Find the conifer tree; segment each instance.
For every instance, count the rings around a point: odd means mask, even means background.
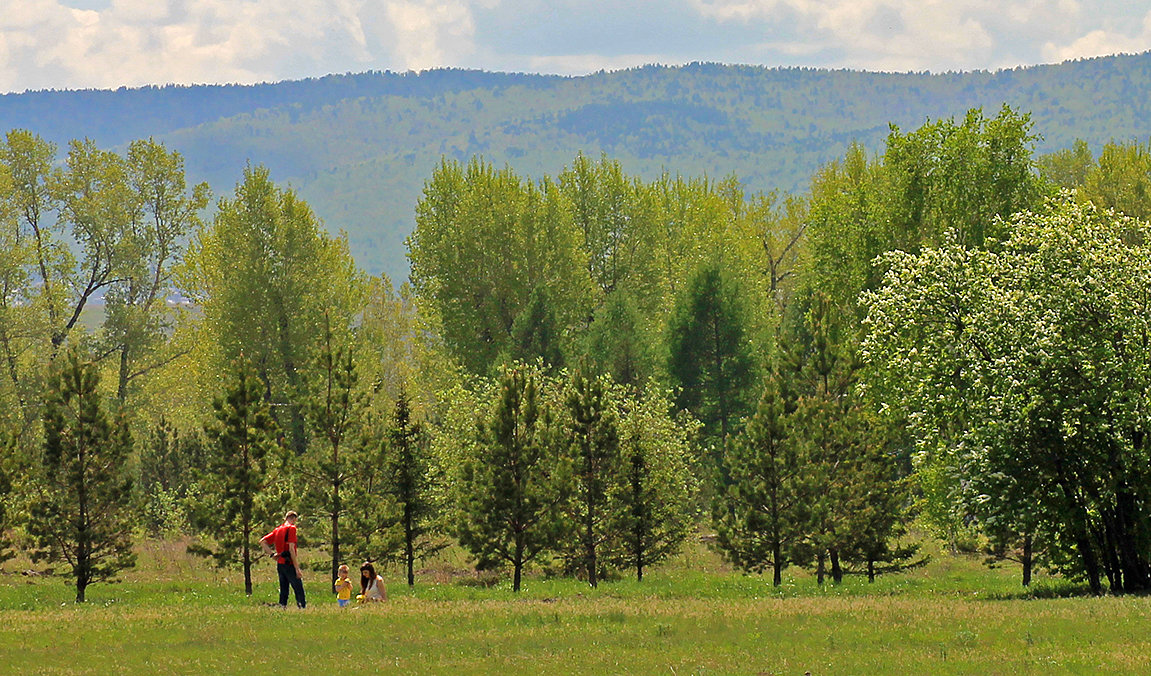
[[[51,379],[44,414],[45,435],[43,461],[44,476],[30,507],[28,530],[36,545],[32,560],[63,561],[70,565],[76,588],[76,602],[83,603],[88,584],[114,578],[117,573],[136,564],[131,547],[132,514],[131,505],[132,482],[127,464],[132,445],[127,425],[121,418],[111,423],[103,409],[95,365],[83,362],[73,350],[63,366]]]
[[[422,426],[412,421],[409,400],[405,391],[401,390],[396,402],[392,425],[388,435],[388,472],[390,480],[390,489],[399,511],[399,523],[403,538],[403,559],[409,587],[414,585],[414,562],[439,550],[443,547],[429,541],[437,508],[432,494],[434,475]]]
[[[897,463],[884,444],[875,442],[874,435],[872,442],[865,445],[850,478],[849,495],[846,523],[852,542],[845,552],[852,563],[862,567],[871,584],[879,574],[902,572],[925,565],[928,559],[919,555],[919,544],[903,544],[899,541],[906,535],[911,497],[909,481],[900,477]]]
[[[871,580],[879,573],[903,571],[926,562],[914,559],[918,548],[897,545],[908,517],[909,497],[893,452],[897,445],[893,431],[869,409],[858,388],[859,362],[852,332],[842,326],[842,320],[826,297],[816,294],[806,317],[806,349],[795,355],[799,387],[803,387],[786,430],[796,450],[800,470],[796,484],[801,507],[795,511],[803,532],[794,548],[798,560],[815,561],[817,580],[821,583],[829,572],[833,582],[839,584],[850,565],[864,566]]]
[[[751,385],[754,379],[754,357],[745,333],[742,306],[737,290],[724,273],[718,260],[704,265],[695,276],[677,308],[670,327],[668,372],[680,390],[677,404],[692,411],[704,424],[704,434],[714,442],[717,460],[729,434],[734,432],[741,417],[748,412]]]
[[[560,344],[560,333],[545,290],[541,287],[532,291],[526,306],[517,316],[512,326],[509,346],[511,359],[528,362],[540,359],[549,370],[557,370],[563,367],[564,359]]]
[[[694,498],[698,487],[692,468],[692,445],[700,424],[687,414],[671,417],[672,404],[665,392],[650,383],[642,395],[628,396],[620,426],[621,465],[612,488],[608,558],[613,565],[635,571],[637,581],[642,582],[645,569],[676,553],[691,531],[694,521]]]
[[[537,377],[520,364],[504,372],[499,400],[488,422],[482,426],[478,457],[465,465],[462,478],[461,515],[458,531],[459,542],[477,557],[479,568],[489,567],[502,562],[513,566],[513,591],[520,591],[523,567],[555,544],[558,526],[557,509],[561,496],[554,476],[555,462],[549,430],[550,414],[542,409],[537,392]]]
[[[204,430],[211,441],[204,504],[200,505],[198,521],[215,540],[215,548],[194,545],[189,547],[189,552],[212,557],[220,566],[240,564],[244,572],[245,594],[252,595],[251,566],[253,562],[255,526],[265,520],[260,511],[260,500],[269,483],[266,472],[270,455],[280,450],[280,433],[264,399],[265,386],[251,370],[244,368],[237,376],[233,386],[224,397],[213,402],[217,424]]]
[[[144,503],[144,524],[150,535],[157,536],[168,533],[184,531],[188,525],[187,507],[189,500],[198,490],[193,476],[205,463],[203,438],[197,433],[182,433],[163,416],[151,427],[143,443],[139,445],[139,485]]]
[[[601,548],[610,535],[607,529],[610,510],[608,503],[609,488],[619,468],[619,443],[618,420],[611,397],[611,387],[606,378],[590,376],[585,366],[573,374],[566,402],[568,416],[567,435],[573,469],[574,499],[569,503],[580,559],[590,585],[597,588]]]
[[[347,510],[347,492],[342,489],[357,471],[354,445],[348,438],[359,430],[365,405],[364,398],[358,389],[358,372],[350,350],[337,344],[326,315],[326,324],[318,362],[314,370],[319,379],[304,411],[313,434],[309,450],[295,462],[307,487],[308,498],[329,521],[330,571],[333,594],[341,562],[341,518]]]
[[[730,485],[716,495],[714,507],[719,545],[729,560],[746,571],[759,572],[771,565],[774,586],[780,586],[782,570],[787,566],[789,549],[800,533],[798,488],[800,469],[793,442],[788,437],[788,417],[794,408],[794,404],[778,370],[772,369],[755,412],[727,450],[720,471],[730,478]]]

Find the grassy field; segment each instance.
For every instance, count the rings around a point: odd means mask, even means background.
[[[0,579],[0,671],[10,673],[81,674],[130,673],[274,673],[293,663],[288,673],[448,673],[875,674],[946,674],[1151,673],[1151,598],[1085,598],[1061,581],[1039,578],[1032,593],[1022,593],[1015,570],[986,570],[977,558],[938,554],[926,568],[868,585],[865,579],[848,578],[842,586],[819,588],[807,574],[795,573],[777,590],[763,578],[730,572],[706,547],[693,547],[677,560],[651,571],[642,584],[629,580],[609,582],[594,590],[574,580],[529,578],[518,596],[504,583],[483,587],[456,573],[456,560],[437,561],[409,591],[395,571],[388,571],[390,602],[375,607],[337,609],[319,572],[306,578],[310,607],[305,611],[267,606],[277,594],[272,564],[260,562],[253,598],[243,596],[241,576],[232,571],[216,571],[185,555],[180,543],[144,543],[138,568],[117,584],[90,586],[84,607],[70,602],[75,593],[61,579],[25,577],[18,561],[8,562]]]

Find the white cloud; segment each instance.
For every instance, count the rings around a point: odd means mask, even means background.
[[[385,11],[372,0],[116,0],[99,10],[71,9],[61,0],[9,0],[0,17],[0,90],[55,87],[110,87],[150,83],[247,82],[292,76],[279,68],[312,66],[317,74],[354,64],[360,69],[374,67],[381,54],[390,55],[390,47],[369,41],[362,20]]]
[[[1151,12],[1148,12],[1134,34],[1115,29],[1099,29],[1093,30],[1069,43],[1061,45],[1050,41],[1044,44],[1042,51],[1045,59],[1056,62],[1080,58],[1085,58],[1120,53],[1136,53],[1151,50]]]
[[[304,77],[351,70],[479,67],[575,74],[654,63],[677,64],[700,60],[893,70],[989,68],[1151,48],[1151,18],[1144,18],[1147,7],[1113,0],[638,0],[188,0],[4,0],[0,16],[0,91],[42,88],[131,86],[150,83],[247,82]]]
[[[386,12],[395,36],[395,43],[392,48],[393,53],[403,68],[419,70],[451,63],[458,57],[474,50],[472,39],[475,32],[470,6],[463,2],[434,2],[430,0],[392,0],[386,3]]]
[[[1078,0],[687,0],[702,17],[721,23],[738,23],[762,28],[769,37],[759,47],[794,54],[819,52],[840,54],[838,62],[830,65],[881,70],[945,70],[993,67],[1007,61],[1006,65],[1039,61],[1039,46],[1048,41],[1042,52],[1044,60],[1063,60],[1054,56],[1081,50],[1108,53],[1109,45],[1130,48],[1146,43],[1141,36],[1128,36],[1110,31],[1089,31],[1090,23],[1114,13],[1105,1],[1085,0],[1093,6],[1088,8]],[[781,40],[777,37],[788,23],[794,25],[792,40]]]

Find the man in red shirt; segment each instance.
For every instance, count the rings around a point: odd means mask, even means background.
[[[294,511],[287,511],[284,523],[262,538],[259,543],[267,555],[276,558],[280,589],[279,604],[285,608],[287,604],[289,586],[291,586],[298,608],[306,608],[306,603],[302,580],[302,571],[300,567],[297,552],[297,532],[296,523],[299,515]]]

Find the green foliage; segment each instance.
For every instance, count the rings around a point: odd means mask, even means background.
[[[713,512],[717,528],[717,544],[731,562],[745,571],[761,572],[768,566],[772,567],[774,587],[782,584],[782,572],[787,566],[789,553],[803,534],[802,515],[801,468],[795,443],[789,443],[788,415],[795,411],[794,393],[789,392],[782,373],[773,368],[766,379],[764,389],[754,413],[726,450],[720,470],[730,483],[715,496]]]
[[[875,257],[891,248],[914,246],[914,241],[906,242],[911,236],[893,239],[881,230],[882,224],[891,218],[884,212],[883,166],[878,159],[868,157],[863,146],[852,144],[842,161],[835,161],[823,166],[813,178],[810,193],[811,204],[807,219],[810,263],[806,268],[806,286],[847,310],[854,309],[856,297],[862,289],[874,287],[880,274],[874,268]]]
[[[214,547],[190,546],[188,551],[213,558],[219,566],[239,565],[243,568],[246,595],[252,594],[251,566],[258,550],[255,546],[258,525],[266,522],[279,506],[269,509],[265,502],[271,482],[267,470],[282,448],[279,442],[280,431],[271,415],[264,397],[265,386],[250,368],[241,368],[223,398],[213,401],[217,422],[204,430],[210,440],[207,463],[201,483],[203,491],[196,516],[197,525],[214,538]]]
[[[1082,196],[1102,208],[1111,209],[1135,218],[1146,220],[1151,219],[1151,143],[1130,142],[1125,144],[1110,142],[1103,145],[1097,164],[1090,169],[1085,178],[1081,189]]]
[[[677,417],[672,415],[673,406],[668,394],[650,382],[641,394],[635,394],[633,389],[618,405],[622,412],[620,423],[620,465],[610,487],[607,560],[618,568],[635,571],[637,582],[642,582],[646,570],[676,554],[692,532],[697,516],[695,508],[698,485],[694,449],[699,423],[683,412]]]
[[[548,438],[553,435],[552,411],[542,408],[537,389],[539,377],[522,364],[507,369],[501,379],[499,401],[482,427],[478,454],[463,466],[461,480],[461,521],[457,524],[459,543],[477,557],[479,567],[484,568],[502,562],[513,566],[513,590],[520,590],[523,567],[554,546],[559,531],[558,506],[563,498],[554,443]]]
[[[889,187],[889,209],[891,235],[904,251],[914,251],[920,246],[936,246],[947,238],[970,247],[980,247],[1007,234],[998,228],[997,218],[1005,221],[1016,212],[1038,206],[1044,196],[1032,159],[1032,150],[1035,140],[1030,115],[1018,113],[1005,104],[996,117],[985,119],[980,108],[969,110],[960,125],[952,119],[929,122],[913,132],[902,135],[894,125],[886,143],[883,164]]]
[[[174,318],[164,302],[173,288],[173,269],[181,257],[187,236],[201,225],[200,214],[208,205],[210,193],[206,182],[187,188],[183,156],[150,139],[134,141],[129,145],[124,170],[128,193],[127,213],[117,215],[123,220],[122,241],[123,261],[105,296],[106,318],[103,328],[108,349],[118,355],[117,397],[122,404],[127,401],[130,386],[141,377],[183,355],[167,340],[174,326]]]
[[[76,602],[83,603],[88,584],[113,579],[121,571],[134,565],[131,536],[135,514],[132,509],[132,481],[127,464],[132,445],[127,425],[121,418],[111,423],[103,409],[96,370],[93,364],[83,362],[75,351],[69,351],[65,362],[51,379],[44,413],[45,436],[42,471],[30,508],[27,530],[36,544],[32,559],[68,563],[75,581]]]
[[[195,502],[198,489],[195,478],[207,460],[202,437],[196,433],[182,433],[162,417],[151,429],[139,449],[139,484],[144,504],[144,527],[150,536],[169,536],[189,532],[191,524],[190,505]]]
[[[186,256],[182,285],[202,310],[205,327],[222,360],[217,369],[241,359],[253,365],[266,388],[266,399],[278,405],[273,413],[295,452],[302,453],[307,443],[305,416],[297,402],[306,391],[307,366],[319,351],[326,325],[338,333],[349,328],[353,317],[361,308],[364,280],[351,259],[345,238],[332,238],[323,232],[313,210],[292,191],[275,187],[265,167],[247,167],[232,199],[221,198],[212,227],[198,230]]]
[[[622,291],[608,295],[604,304],[595,315],[595,319],[588,331],[586,353],[587,358],[599,372],[611,375],[613,380],[621,385],[637,387],[654,376],[654,367],[652,353],[656,347],[647,340],[643,332],[644,326],[635,300],[631,294]]]
[[[501,362],[521,361],[526,363],[539,359],[549,368],[558,369],[564,367],[564,357],[560,347],[560,331],[544,290],[537,288],[532,291],[526,306],[517,316],[510,330],[509,352],[511,358],[501,358]]]
[[[603,550],[611,534],[609,527],[612,508],[608,503],[609,491],[614,478],[620,474],[621,456],[619,422],[616,409],[618,396],[614,397],[609,377],[590,375],[585,367],[574,371],[567,387],[565,406],[566,448],[570,454],[572,494],[565,506],[569,512],[568,556],[575,569],[583,571],[590,586],[597,587]]]
[[[1063,148],[1037,158],[1037,165],[1042,179],[1061,189],[1073,189],[1081,187],[1085,184],[1088,173],[1096,162],[1087,143],[1081,139],[1076,139],[1073,145],[1069,148]]]
[[[416,228],[409,240],[413,288],[443,323],[443,339],[454,356],[472,373],[487,374],[502,358],[520,355],[543,356],[551,363],[563,353],[559,331],[586,313],[587,274],[580,269],[575,232],[565,199],[554,183],[546,180],[538,184],[524,181],[509,169],[498,171],[488,164],[474,159],[465,167],[445,160],[427,183],[416,213]]]
[[[961,480],[955,497],[994,531],[1053,532],[1051,555],[1069,572],[1083,575],[1097,592],[1105,575],[1112,591],[1137,591],[1148,587],[1149,527],[1143,506],[1147,502],[1146,383],[1150,370],[1141,337],[1148,332],[1147,224],[1060,198],[1043,213],[1022,213],[1012,221],[1013,236],[993,253],[953,245],[925,250],[918,255],[892,254],[884,288],[867,296],[869,315],[865,353],[874,370],[874,385],[905,411],[926,451],[947,447],[954,472]]]
[[[741,417],[750,410],[751,386],[755,379],[753,354],[746,333],[741,292],[718,261],[712,261],[699,269],[685,290],[669,327],[669,375],[678,388],[677,405],[690,410],[703,424],[703,432],[713,447],[716,458],[721,457],[729,435],[739,428]]]
[[[406,569],[407,585],[414,586],[414,565],[417,560],[431,556],[447,545],[441,540],[434,540],[433,536],[437,534],[438,518],[441,506],[436,499],[434,482],[442,477],[433,465],[428,449],[427,439],[421,424],[412,420],[408,397],[402,390],[396,401],[392,424],[388,433],[386,463],[389,482],[388,488],[398,509],[403,548],[402,563]]]

